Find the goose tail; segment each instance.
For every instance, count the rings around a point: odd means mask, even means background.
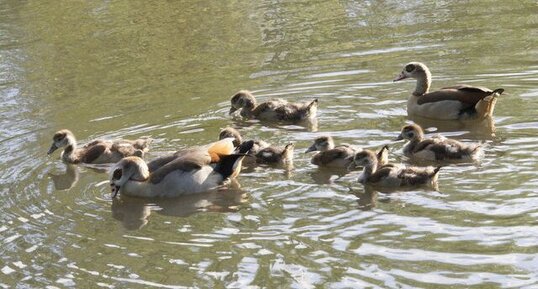
[[[233,154],[222,156],[219,162],[215,168],[215,171],[221,175],[224,180],[228,178],[233,178],[238,176],[241,170],[241,165],[244,158],[253,146],[255,142],[251,140],[247,141],[240,145],[238,152]]]

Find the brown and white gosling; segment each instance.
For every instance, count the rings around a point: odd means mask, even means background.
[[[408,78],[412,78],[416,79],[416,87],[412,95],[408,98],[407,109],[409,115],[415,115],[434,119],[453,120],[491,117],[493,113],[498,96],[505,92],[502,88],[491,90],[487,88],[467,85],[459,85],[441,88],[440,90],[429,92],[431,81],[431,73],[425,64],[418,62],[410,62],[404,66],[403,71],[392,81],[396,82]]]
[[[241,90],[231,97],[231,107],[229,114],[233,114],[236,110],[241,109],[240,114],[243,117],[249,119],[256,119],[268,121],[280,121],[296,123],[302,121],[314,119],[316,117],[318,104],[318,100],[316,99],[310,102],[294,103],[289,103],[285,100],[281,99],[275,99],[258,104],[253,94],[249,91],[245,90]]]
[[[392,188],[414,186],[430,186],[437,188],[438,173],[441,167],[434,167],[430,166],[426,167],[421,167],[407,166],[399,164],[393,164],[379,165],[377,159],[376,154],[372,151],[368,150],[364,150],[357,153],[354,158],[354,163],[356,166],[364,168],[359,180],[360,183],[373,185],[383,187]]]
[[[458,161],[477,161],[483,154],[483,152],[480,144],[475,143],[465,144],[456,140],[443,137],[444,136],[437,136],[430,138],[425,138],[423,130],[419,125],[411,124],[403,127],[400,134],[396,140],[408,139],[408,143],[403,148],[404,155],[411,158],[415,158],[420,160],[435,161],[455,160]]]
[[[343,145],[335,146],[333,138],[330,136],[320,136],[315,139],[313,144],[304,152],[307,153],[314,151],[319,151],[311,158],[311,163],[318,166],[336,168],[351,169],[352,167],[353,159],[355,155],[359,150],[349,145]],[[376,155],[380,164],[384,164],[388,163],[388,146],[385,146],[379,150]]]
[[[185,150],[173,160],[159,167],[154,171],[150,171],[149,167],[141,158],[132,156],[124,158],[114,165],[110,171],[110,184],[113,198],[119,193],[136,197],[177,197],[183,195],[204,192],[220,187],[226,179],[236,177],[240,173],[242,161],[249,149],[249,146],[243,146],[243,150],[239,154],[219,155],[217,160],[207,148]]]
[[[281,146],[270,146],[262,149],[256,153],[255,157],[257,163],[262,164],[287,165],[291,165],[293,161],[294,143],[290,143],[283,147]]]
[[[61,154],[61,159],[67,163],[81,163],[96,164],[113,163],[117,162],[123,158],[129,156],[134,156],[143,157],[144,153],[149,150],[149,145],[152,140],[148,138],[133,140],[95,140],[81,147],[77,147],[77,142],[73,133],[67,129],[63,129],[54,133],[53,142],[47,154],[49,155],[59,148],[66,147]]]

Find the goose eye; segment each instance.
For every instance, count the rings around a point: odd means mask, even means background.
[[[122,175],[122,169],[116,169],[113,173],[113,179],[117,180],[121,179]]]
[[[407,66],[406,64],[405,71],[408,72],[412,72],[415,68],[416,67],[412,64],[408,64]]]

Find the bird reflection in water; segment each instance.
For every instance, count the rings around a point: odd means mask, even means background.
[[[111,208],[113,218],[121,222],[124,228],[128,230],[136,230],[142,228],[148,223],[150,215],[154,212],[165,216],[182,217],[187,217],[199,212],[237,212],[241,207],[249,202],[249,194],[242,190],[237,180],[230,180],[230,184],[226,188],[203,193],[182,196],[175,198],[159,198],[153,199],[135,198],[122,195],[118,198],[113,199]]]

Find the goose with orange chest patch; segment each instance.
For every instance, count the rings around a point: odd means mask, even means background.
[[[146,164],[140,157],[127,157],[116,163],[110,171],[110,185],[113,199],[119,193],[130,196],[139,197],[177,197],[183,195],[205,192],[221,187],[228,178],[234,178],[238,176],[241,170],[241,162],[252,146],[252,142],[246,142],[238,153],[232,154],[233,150],[222,150],[228,146],[223,143],[232,143],[234,139],[225,139],[208,147],[193,148],[177,152],[173,158],[167,157]]]
[[[96,164],[113,163],[117,162],[123,158],[129,156],[134,156],[143,157],[144,153],[149,150],[149,145],[152,140],[148,138],[133,140],[95,140],[81,147],[77,147],[77,142],[73,133],[67,129],[63,129],[54,133],[53,142],[47,154],[50,155],[59,148],[65,147],[60,158],[67,163],[79,163]]]
[[[403,70],[394,80],[394,82],[409,78],[416,79],[416,87],[414,91],[408,99],[407,106],[407,111],[409,115],[414,115],[434,119],[451,120],[474,119],[480,119],[492,116],[497,99],[505,90],[501,88],[493,90],[483,87],[464,85],[459,85],[441,88],[440,90],[430,92],[431,78],[431,72],[425,64],[418,62],[410,62],[404,66]]]

